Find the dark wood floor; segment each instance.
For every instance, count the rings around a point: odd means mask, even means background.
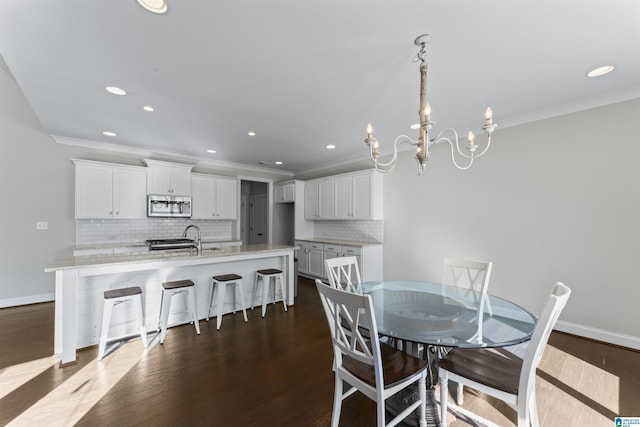
[[[266,317],[261,319],[259,308],[249,312],[249,323],[243,323],[241,314],[225,316],[221,330],[216,332],[215,322],[200,322],[202,333],[197,337],[192,325],[170,328],[164,345],[157,345],[147,350],[125,375],[79,418],[79,426],[111,425],[188,426],[329,426],[332,407],[333,383],[331,343],[326,321],[312,280],[301,279],[295,306],[285,313],[281,305],[270,305]],[[538,398],[541,423],[548,426],[610,426],[614,416],[640,416],[640,353],[560,333],[554,333],[540,367],[538,381]],[[0,310],[0,380],[5,369],[37,359],[50,357],[53,351],[53,303],[46,303]],[[0,398],[0,426],[9,423],[85,367],[98,366],[95,378],[86,381],[99,381],[101,365],[96,363],[97,351],[95,347],[78,352],[79,363],[62,368],[54,364]],[[465,388],[465,407],[500,425],[515,425],[515,415],[511,409]],[[344,403],[340,426],[375,426],[375,405],[357,393]],[[450,415],[451,425],[467,425]],[[140,342],[136,340],[125,345],[139,348]],[[597,384],[601,375],[605,384]],[[106,359],[117,356],[120,349]]]

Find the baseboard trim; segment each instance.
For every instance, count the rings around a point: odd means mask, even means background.
[[[23,297],[3,299],[0,299],[0,308],[14,307],[16,306],[32,304],[54,301],[55,299],[55,293],[49,293],[47,294],[42,294]]]
[[[557,321],[555,329],[560,331],[587,338],[605,342],[611,344],[631,348],[636,350],[640,350],[640,337],[636,337],[617,333],[597,328],[589,327],[565,321]]]

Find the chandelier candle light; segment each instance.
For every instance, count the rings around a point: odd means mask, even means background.
[[[478,146],[475,142],[475,135],[469,131],[466,149],[467,153],[463,152],[460,148],[457,132],[453,129],[449,128],[443,130],[435,137],[430,139],[429,132],[435,123],[431,118],[431,107],[427,100],[427,74],[426,51],[425,46],[433,39],[428,33],[415,38],[415,44],[420,48],[413,62],[420,62],[420,107],[419,111],[420,131],[418,142],[405,135],[398,136],[394,143],[394,153],[390,161],[386,162],[379,161],[379,144],[373,135],[373,129],[371,123],[367,127],[367,138],[363,141],[369,146],[371,159],[373,162],[376,170],[383,173],[392,171],[397,163],[398,145],[405,143],[416,147],[416,159],[418,163],[418,175],[422,173],[430,156],[429,149],[431,145],[443,142],[448,142],[451,148],[452,163],[459,169],[466,170],[473,164],[474,159],[480,157],[486,153],[490,146],[492,134],[497,126],[492,119],[493,112],[489,106],[485,113],[485,122],[481,129],[487,134],[487,143],[485,148],[477,153]],[[466,164],[461,165],[456,160],[456,153],[465,160]],[[448,131],[452,137],[444,136]]]

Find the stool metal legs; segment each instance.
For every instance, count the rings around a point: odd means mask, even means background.
[[[123,289],[106,291],[103,312],[103,318],[99,343],[99,348],[98,361],[104,358],[107,344],[110,340],[108,336],[110,326],[114,307],[126,302],[131,302],[133,303],[139,325],[140,335],[144,348],[148,348],[147,334],[145,325],[144,312],[142,302],[142,291],[138,288],[127,288]],[[111,341],[126,338],[120,337],[118,338],[112,338]],[[120,296],[112,296],[115,294],[120,294]]]
[[[183,288],[163,289],[161,300],[161,306],[160,323],[158,327],[160,331],[160,343],[163,344],[165,339],[170,311],[171,300],[173,296],[181,293],[185,293],[186,303],[188,311],[192,314],[195,327],[197,334],[200,335],[199,321],[197,317],[196,306],[195,287],[193,286]]]

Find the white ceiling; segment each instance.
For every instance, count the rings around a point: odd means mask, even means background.
[[[417,50],[413,39],[424,32],[434,35],[428,47],[430,100],[437,129],[456,127],[462,135],[481,128],[485,108],[490,105],[500,128],[640,96],[640,0],[484,0],[327,0],[323,1],[291,0],[168,0],[169,12],[161,16],[143,10],[135,0],[0,0],[0,52],[47,132],[52,135],[202,159],[257,165],[262,161],[277,169],[300,173],[328,165],[366,158],[365,127],[371,121],[386,153],[398,134],[417,135],[408,127],[417,120],[419,73],[412,59]],[[611,63],[616,71],[595,80],[584,76],[591,68]],[[113,96],[103,89],[112,84],[129,91],[126,97]],[[142,111],[144,104],[155,107],[153,114]],[[104,137],[102,131],[117,132],[117,138]],[[330,142],[338,147],[332,151],[324,149]],[[493,144],[501,144],[498,128]],[[285,162],[282,166],[271,165],[278,160]]]

